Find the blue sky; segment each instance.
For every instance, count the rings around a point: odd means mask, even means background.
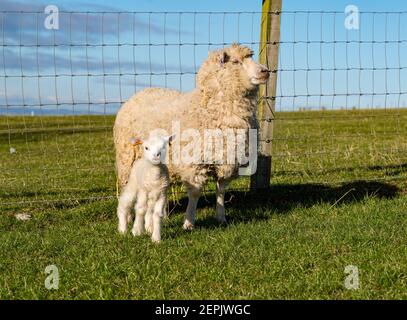
[[[104,5],[128,11],[261,11],[261,0],[228,0],[224,1],[214,0],[197,1],[185,0],[175,0],[171,1],[165,0],[129,0],[111,1],[107,0],[103,1]],[[375,0],[357,0],[353,1],[335,0],[315,0],[311,1],[303,0],[283,0],[283,10],[330,10],[342,11],[347,5],[352,4],[357,5],[361,11],[398,11],[407,10],[407,3],[403,0],[391,0],[387,1]],[[52,3],[63,5],[73,10],[80,9],[92,9],[96,6],[100,5],[101,1],[96,0],[76,1],[59,1],[52,1]],[[89,4],[90,6],[83,5],[85,3]]]
[[[135,92],[149,86],[165,86],[186,91],[193,88],[195,73],[207,55],[208,51],[236,41],[250,46],[257,54],[258,48],[261,1],[190,1],[183,0],[165,1],[161,0],[139,1],[98,1],[94,0],[76,1],[21,1],[1,0],[0,33],[0,114],[18,112],[74,114],[85,113],[114,113],[120,104]],[[320,109],[388,107],[404,107],[406,99],[407,67],[407,42],[397,40],[407,40],[407,1],[395,0],[385,2],[371,0],[351,1],[326,1],[283,0],[283,10],[279,68],[277,110]],[[130,13],[60,13],[60,30],[52,31],[43,28],[44,13],[11,13],[6,11],[42,12],[47,4],[54,4],[62,11],[87,12],[134,12]],[[361,13],[359,30],[345,30],[344,25],[344,8],[350,4],[357,5]],[[326,13],[293,13],[294,11],[330,11]],[[372,11],[405,12],[401,14],[371,13]]]

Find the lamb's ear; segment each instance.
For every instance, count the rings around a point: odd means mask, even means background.
[[[168,136],[164,137],[165,141],[171,145],[171,143],[172,143],[176,136],[176,134],[175,134]]]
[[[142,139],[137,137],[135,139],[134,137],[130,139],[130,142],[133,146],[140,145],[143,143]]]

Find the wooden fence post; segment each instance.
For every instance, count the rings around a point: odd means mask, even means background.
[[[272,152],[273,128],[275,111],[277,79],[278,59],[280,36],[280,21],[282,6],[282,0],[262,0],[261,34],[260,35],[259,62],[267,66],[271,71],[270,78],[265,86],[260,86],[259,93],[259,100],[257,117],[260,125],[259,132],[259,144],[257,170],[255,174],[251,176],[250,190],[263,189],[270,188],[270,181],[272,160],[271,156]]]

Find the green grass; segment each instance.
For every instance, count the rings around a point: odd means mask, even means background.
[[[210,187],[199,203],[197,226],[193,232],[185,232],[181,228],[186,199],[177,186],[172,196],[170,220],[165,221],[162,244],[154,245],[148,237],[119,236],[116,231],[114,154],[111,129],[114,118],[110,116],[44,117],[0,117],[0,299],[192,299],[294,299],[407,299],[407,155],[407,109],[395,110],[297,112],[277,114],[273,147],[273,165],[272,188],[268,193],[247,193],[248,178],[235,181],[227,195],[228,227],[219,227],[214,218],[214,197]],[[59,290],[47,290],[44,285],[46,266],[53,264],[60,268]],[[359,268],[360,289],[350,291],[344,287],[346,265],[355,265]],[[16,213],[29,213],[33,218],[28,221],[17,221]]]

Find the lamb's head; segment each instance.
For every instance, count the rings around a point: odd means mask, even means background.
[[[144,140],[137,138],[131,139],[131,143],[134,145],[141,145],[143,150],[143,157],[147,160],[154,165],[157,165],[165,162],[167,151],[167,147],[170,142],[174,139],[174,135],[169,136],[165,136],[151,135],[148,139]]]
[[[199,71],[197,77],[197,86],[202,88],[205,87],[218,87],[223,85],[232,85],[236,88],[236,84],[243,89],[254,89],[260,84],[265,83],[268,79],[271,71],[265,66],[253,60],[253,52],[250,48],[234,44],[229,47],[219,50],[210,53],[208,59],[204,62]]]

